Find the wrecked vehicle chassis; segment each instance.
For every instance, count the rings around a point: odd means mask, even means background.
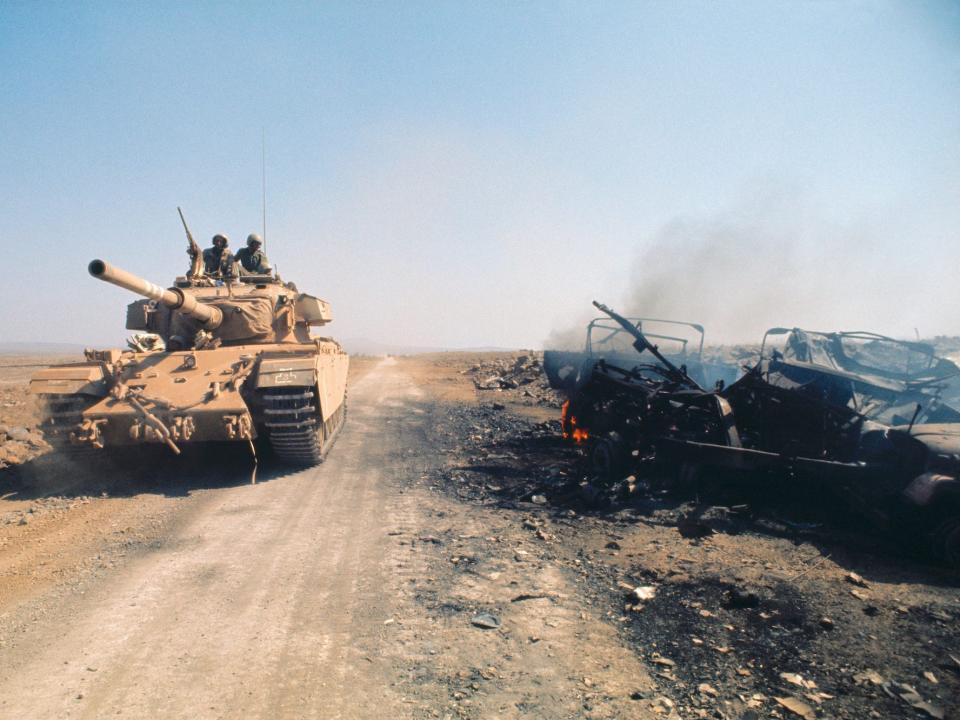
[[[632,473],[639,478],[668,478],[668,485],[681,492],[695,483],[729,480],[770,485],[781,482],[843,501],[879,526],[902,533],[952,565],[960,567],[960,422],[917,423],[918,409],[911,424],[889,425],[873,420],[851,405],[851,380],[779,357],[764,357],[732,385],[706,390],[661,354],[639,329],[607,307],[594,303],[634,335],[639,356],[633,367],[621,367],[603,359],[588,362],[557,388],[567,395],[562,421],[564,435],[584,446],[593,475],[606,482],[617,481]]]

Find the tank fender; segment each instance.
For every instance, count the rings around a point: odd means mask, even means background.
[[[256,387],[261,388],[284,387],[289,386],[298,387],[305,387],[314,386],[317,382],[316,360],[312,357],[271,358],[262,360],[259,369]]]
[[[30,394],[84,394],[102,397],[107,395],[109,386],[103,366],[98,363],[80,363],[70,365],[46,368],[37,372],[31,377],[29,388]]]
[[[918,476],[911,481],[903,491],[903,497],[908,503],[917,507],[927,507],[946,497],[960,498],[960,480],[953,476],[930,472]]]

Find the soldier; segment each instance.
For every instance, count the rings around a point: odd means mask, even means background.
[[[234,259],[228,249],[229,241],[225,235],[218,234],[213,237],[212,241],[213,247],[209,248],[203,250],[202,255],[205,272],[209,275],[222,277],[232,275]]]
[[[245,248],[240,249],[236,255],[236,260],[240,265],[240,270],[241,274],[269,274],[272,268],[266,255],[261,249],[262,243],[262,238],[258,235],[253,233],[248,236]]]

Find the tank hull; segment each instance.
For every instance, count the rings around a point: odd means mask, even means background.
[[[335,341],[317,338],[311,342],[244,345],[183,351],[146,353],[109,351],[88,353],[88,362],[47,368],[36,373],[31,380],[30,391],[44,401],[46,411],[41,428],[54,447],[89,447],[108,453],[113,449],[151,443],[164,443],[177,453],[185,443],[270,441],[281,459],[308,465],[322,460],[345,417],[346,382],[350,358]]]

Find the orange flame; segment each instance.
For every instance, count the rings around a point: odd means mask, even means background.
[[[564,439],[572,439],[578,444],[583,442],[589,438],[589,432],[584,428],[577,427],[577,419],[575,415],[570,414],[570,401],[568,400],[563,403],[561,414],[561,421],[562,435]]]

